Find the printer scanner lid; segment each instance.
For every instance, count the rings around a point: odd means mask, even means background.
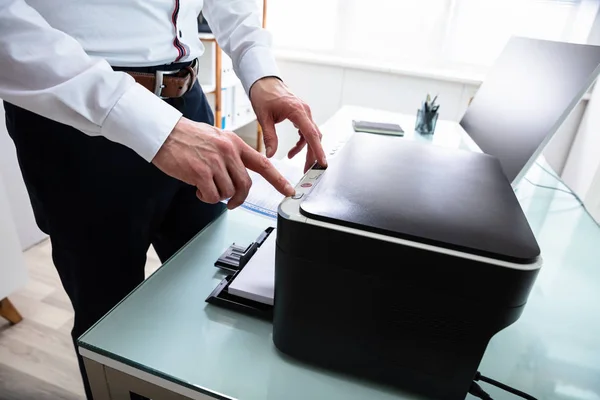
[[[497,159],[486,154],[446,148],[407,140],[400,137],[355,133],[329,165],[313,189],[300,204],[300,214],[313,219],[445,248],[521,264],[534,263],[540,254],[538,245],[514,192]]]

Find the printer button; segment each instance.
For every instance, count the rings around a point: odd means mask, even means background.
[[[299,199],[303,197],[304,193],[300,192],[295,193],[292,197],[292,199]]]

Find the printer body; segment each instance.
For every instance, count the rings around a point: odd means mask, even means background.
[[[384,136],[355,133],[326,169],[310,169],[296,187],[296,195],[285,199],[279,206],[276,237],[273,339],[277,349],[293,358],[434,399],[464,399],[491,338],[520,317],[541,266],[540,250],[509,182],[504,175],[498,160],[486,154],[446,148]]]

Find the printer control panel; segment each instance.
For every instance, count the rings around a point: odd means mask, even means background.
[[[300,213],[300,203],[313,189],[326,169],[315,163],[295,187],[296,195],[286,198],[280,203],[278,211],[281,216],[293,220],[306,222],[307,218]],[[323,138],[323,148],[325,149],[328,161],[330,161],[335,158],[337,154],[354,135],[353,129],[351,127],[348,129],[333,130],[331,135],[325,135]]]
[[[326,169],[315,164],[310,170],[309,169],[295,187],[295,195],[284,199],[279,206],[279,213],[286,218],[297,220],[303,220],[306,218],[300,214],[299,207],[302,200],[309,194],[319,181],[319,179],[325,171]]]
[[[295,187],[296,194],[291,199],[298,200],[304,197],[304,195],[309,193],[317,182],[320,177],[325,170],[323,169],[310,169]]]

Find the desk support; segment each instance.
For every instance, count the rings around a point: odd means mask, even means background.
[[[130,400],[133,393],[155,400],[213,400],[216,398],[199,393],[194,393],[194,397],[188,397],[153,383],[146,381],[87,358],[83,357],[85,367],[94,400]]]
[[[22,317],[15,307],[9,300],[8,298],[0,299],[0,316],[8,320],[13,325],[18,323],[22,321]]]
[[[90,387],[94,400],[111,400],[108,384],[105,372],[105,367],[101,364],[97,362],[91,360],[85,357],[83,357],[86,373],[89,381]]]

